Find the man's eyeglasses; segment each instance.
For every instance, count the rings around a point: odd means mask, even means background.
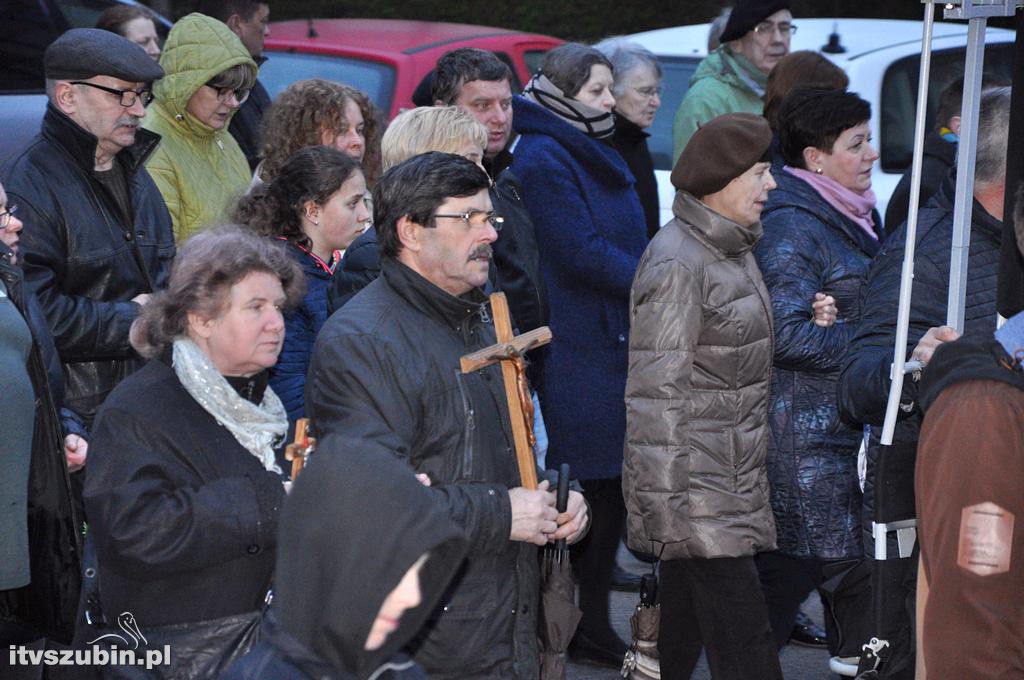
[[[797,32],[797,27],[791,23],[787,22],[782,22],[776,23],[769,21],[765,21],[755,26],[752,30],[757,34],[765,36],[771,36],[776,28],[782,36],[791,36]]]
[[[207,83],[204,85],[216,91],[218,101],[222,103],[228,103],[233,95],[240,107],[249,98],[250,90],[246,89],[237,89],[222,87],[218,87]]]
[[[18,209],[18,205],[10,205],[8,209],[0,214],[0,229],[7,228]]]
[[[138,91],[134,90],[122,90],[108,87],[97,84],[84,81],[70,81],[71,84],[78,85],[84,85],[90,87],[115,95],[119,97],[121,106],[127,108],[134,106],[137,100],[141,100],[143,107],[147,106],[154,100],[154,95],[150,89],[146,88]]]
[[[497,231],[501,231],[505,218],[495,215],[494,211],[486,211],[475,209],[471,209],[461,213],[435,214],[434,218],[447,218],[460,219],[470,228],[474,227],[479,228],[483,228],[488,224]]]

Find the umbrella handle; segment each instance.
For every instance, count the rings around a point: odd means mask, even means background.
[[[567,463],[562,463],[559,470],[557,484],[556,509],[561,515],[567,508],[570,477],[570,465]],[[566,550],[566,539],[559,539],[555,544],[556,550]]]

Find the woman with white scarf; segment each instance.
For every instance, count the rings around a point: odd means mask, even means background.
[[[301,269],[280,245],[230,226],[196,235],[181,248],[167,290],[154,295],[132,327],[132,346],[149,360],[146,366],[120,383],[103,404],[94,428],[85,493],[89,539],[96,549],[98,576],[85,587],[96,594],[90,608],[101,609],[110,622],[128,612],[140,640],[105,638],[121,646],[160,649],[167,643],[174,650],[170,664],[159,671],[179,677],[216,677],[224,664],[246,651],[269,588],[274,564],[278,516],[286,491],[274,451],[284,440],[288,424],[283,404],[267,385],[267,369],[275,364],[284,339],[283,309],[300,301],[305,283]]]

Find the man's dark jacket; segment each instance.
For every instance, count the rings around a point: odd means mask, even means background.
[[[414,657],[433,678],[535,678],[538,674],[536,615],[538,600],[538,568],[534,546],[509,540],[512,511],[507,490],[520,485],[500,368],[496,365],[463,376],[459,357],[495,343],[495,334],[484,296],[477,289],[457,299],[395,260],[385,257],[380,275],[327,321],[317,339],[306,387],[306,409],[320,435],[337,433],[353,439],[370,441],[408,462],[413,470],[430,475],[437,500],[464,532],[470,546],[468,561],[448,597],[443,598]]]
[[[869,473],[865,489],[866,519],[870,519],[874,482],[872,472],[879,455],[878,437],[884,418],[890,383],[889,374],[893,356],[902,264],[905,248],[906,224],[888,239],[873,263],[864,286],[861,323],[851,342],[838,387],[839,406],[844,416],[853,422],[873,424],[873,437],[868,451]],[[952,232],[954,182],[949,177],[939,192],[920,212],[915,251],[915,269],[906,353],[907,357],[929,328],[945,325],[946,318]],[[995,299],[1002,225],[975,201],[973,206],[964,336],[991,335],[996,323]],[[904,383],[899,420],[894,437],[894,447],[909,452],[909,486],[904,491],[912,498],[913,491],[912,460],[921,421],[920,411],[916,406],[918,384],[908,376]],[[866,544],[870,554],[872,544],[869,539]]]
[[[67,405],[89,422],[112,387],[142,364],[128,341],[129,328],[141,309],[131,298],[165,287],[175,250],[171,219],[160,193],[142,164],[159,142],[159,136],[139,128],[133,145],[122,150],[115,159],[126,171],[132,215],[124,215],[110,195],[93,175],[97,139],[49,104],[39,133],[25,149],[6,163],[0,172],[10,203],[19,205],[19,216],[24,223],[19,254],[27,283],[38,298],[50,326],[64,368]]]
[[[931,197],[936,194],[956,163],[957,144],[943,139],[937,131],[933,131],[925,137],[919,203],[919,207],[925,206]],[[910,193],[911,169],[907,169],[894,190],[887,206],[884,223],[887,234],[892,234],[901,227],[908,218]]]
[[[246,158],[251,170],[255,171],[260,159],[260,127],[263,116],[272,103],[270,96],[261,82],[257,80],[254,85],[247,100],[238,110],[233,117],[229,126],[229,132],[238,144]]]
[[[625,161],[635,179],[635,188],[644,212],[648,239],[653,238],[661,226],[660,221],[660,207],[657,183],[654,171],[653,160],[648,147],[647,140],[651,135],[637,125],[616,112],[615,117],[615,133],[611,141]]]
[[[73,633],[80,586],[81,535],[82,523],[63,453],[63,440],[66,434],[86,435],[74,414],[61,408],[63,388],[60,363],[48,327],[34,296],[25,288],[22,273],[10,260],[10,251],[0,243],[0,276],[6,287],[8,296],[22,315],[31,332],[33,341],[28,363],[28,371],[36,399],[31,455],[29,464],[28,521],[31,582],[24,587],[0,592],[0,620],[25,624],[47,638],[70,644]]]

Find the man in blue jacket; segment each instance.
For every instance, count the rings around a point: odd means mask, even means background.
[[[871,530],[877,488],[885,491],[881,502],[912,510],[914,460],[921,420],[918,404],[918,381],[908,376],[903,385],[898,420],[892,447],[880,447],[878,436],[883,423],[889,390],[906,231],[906,224],[890,238],[873,263],[862,293],[862,321],[853,339],[841,373],[838,394],[840,412],[851,421],[872,425],[865,490],[865,544],[867,556],[874,557]],[[996,287],[1002,226],[1010,88],[998,88],[981,97],[967,286],[964,336],[990,335],[996,324]],[[938,345],[955,340],[962,334],[945,325],[953,222],[954,179],[951,175],[935,197],[920,211],[916,238],[915,267],[907,348],[908,355],[927,364]],[[896,561],[888,571],[906,569],[911,577],[890,574],[894,582],[908,584],[883,599],[892,610],[880,617],[891,625],[875,634],[891,643],[890,667],[894,670],[906,664],[913,670],[913,641],[909,639],[910,624],[904,596],[913,598],[913,575],[917,561],[916,556]],[[881,465],[887,470],[883,479],[875,473]]]

